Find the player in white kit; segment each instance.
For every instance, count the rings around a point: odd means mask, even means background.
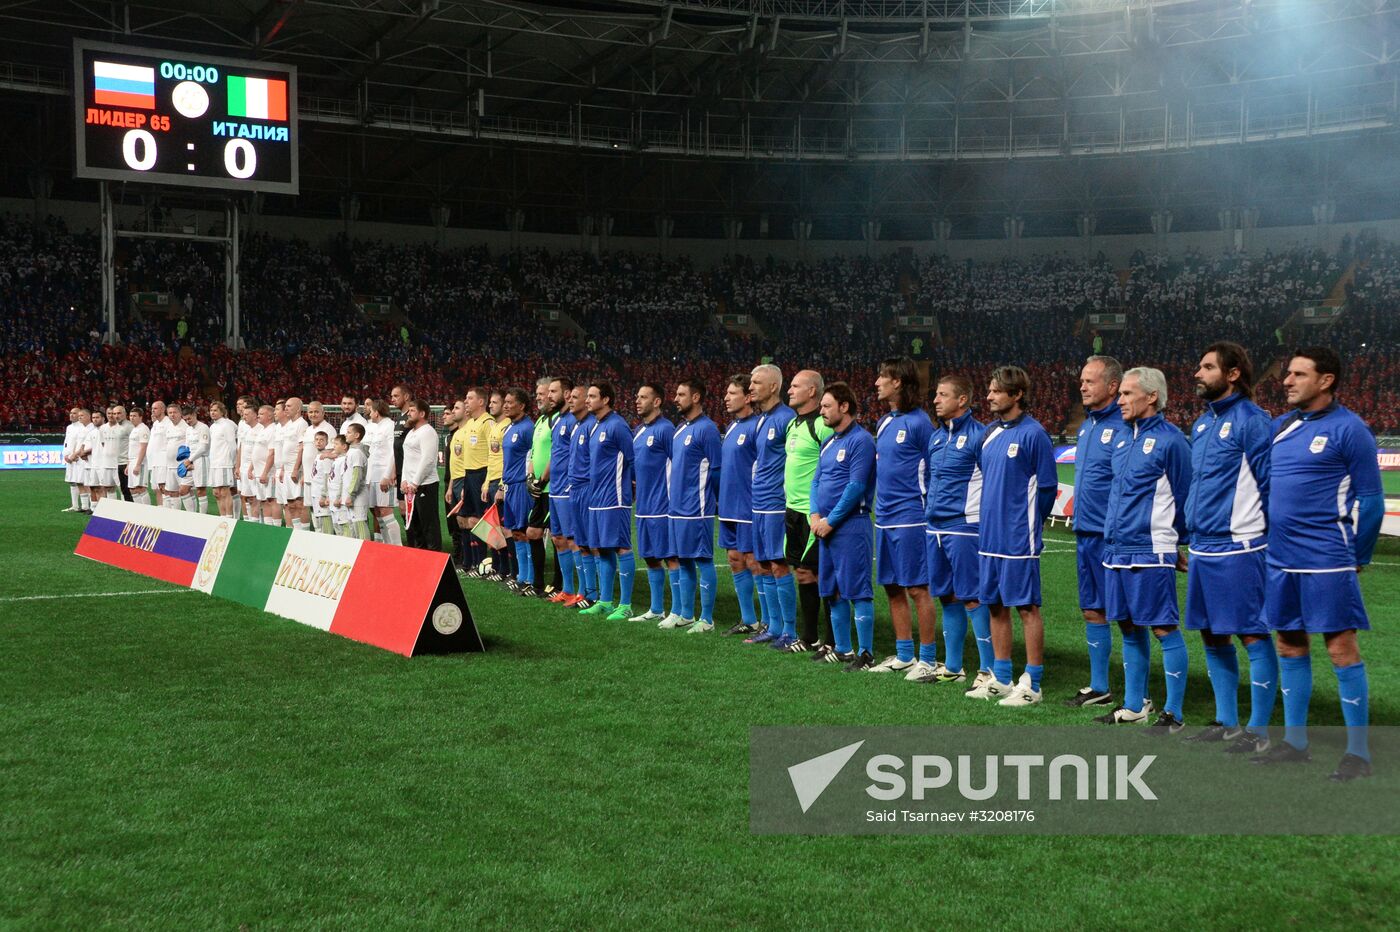
[[[144,423],[144,413],[139,407],[133,407],[127,416],[132,427],[127,439],[127,467],[128,489],[134,502],[147,505],[147,457],[150,435],[150,427]]]
[[[89,412],[89,419],[85,427],[80,456],[83,469],[83,485],[88,495],[91,508],[101,497],[96,487],[95,467],[97,448],[100,443],[100,428],[105,422],[105,415],[101,409],[95,408]]]
[[[275,482],[275,471],[273,467],[276,433],[279,427],[275,420],[275,408],[270,405],[262,405],[258,411],[258,422],[253,431],[252,461],[249,468],[254,484],[254,489],[263,524],[281,526],[281,511],[276,501]]]
[[[78,512],[83,510],[81,499],[81,480],[77,473],[75,454],[79,447],[85,426],[80,421],[82,408],[74,407],[69,410],[70,421],[65,430],[63,449],[65,468],[65,482],[70,488],[70,506],[63,512]]]
[[[198,409],[193,405],[185,412],[186,432],[185,444],[189,451],[189,456],[185,463],[185,475],[181,477],[181,501],[185,510],[190,512],[207,513],[209,505],[207,494],[211,437],[209,426],[198,418]]]
[[[344,455],[345,446],[342,437],[337,437],[330,447],[331,457],[329,461],[330,469],[327,480],[329,508],[334,533],[341,536],[349,536],[349,517],[344,498],[346,459]]]
[[[302,487],[302,495],[299,503],[301,526],[305,527],[312,526],[312,511],[315,500],[310,490],[306,487],[310,480],[313,465],[319,454],[314,444],[316,435],[324,431],[327,435],[328,441],[336,432],[333,425],[325,421],[324,407],[320,402],[314,401],[305,406],[307,425],[299,438],[300,456],[299,475]]]
[[[373,494],[368,478],[368,461],[361,443],[364,436],[364,427],[358,424],[350,426],[342,439],[346,445],[345,460],[345,480],[342,491],[342,499],[346,501],[353,535],[363,540],[370,540],[368,516]]]
[[[252,471],[254,434],[257,424],[257,406],[253,403],[245,403],[244,399],[239,399],[240,411],[240,421],[237,428],[237,449],[235,458],[236,490],[242,501],[242,518],[251,521],[261,521],[260,507],[256,493],[256,481]]]
[[[394,505],[396,500],[397,476],[393,453],[394,423],[389,416],[389,405],[382,400],[374,400],[370,408],[371,421],[362,444],[366,447],[367,471],[371,498],[370,505],[384,542],[396,545],[403,544],[401,529],[394,515]]]
[[[302,448],[308,425],[303,413],[301,399],[293,397],[286,401],[286,422],[281,433],[282,453],[281,486],[279,500],[284,505],[284,514],[287,526],[299,529],[307,529],[304,512],[302,481],[302,471],[303,467]]]
[[[234,514],[234,467],[237,451],[237,425],[227,417],[227,410],[223,403],[217,401],[210,404],[208,475],[207,484],[214,494],[219,514],[225,517]]]
[[[164,402],[156,401],[151,404],[149,424],[150,432],[147,449],[146,466],[147,485],[154,494],[154,503],[158,506],[163,504],[165,436],[169,426]]]
[[[314,433],[312,446],[317,455],[306,471],[304,482],[305,495],[309,498],[312,520],[312,529],[324,533],[334,533],[330,507],[328,479],[332,464],[331,460],[325,453],[328,447],[329,433],[323,430]]]
[[[93,422],[96,426],[96,435],[95,444],[90,448],[89,465],[89,483],[94,502],[115,493],[118,485],[117,470],[118,451],[116,447],[118,440],[118,433],[106,418],[105,412],[94,410]]]
[[[181,403],[171,401],[166,406],[166,428],[164,434],[164,465],[160,482],[164,492],[162,504],[166,507],[178,510],[181,506],[180,491],[181,479],[178,473],[180,463],[179,450],[186,445],[187,429],[184,423],[184,413]]]

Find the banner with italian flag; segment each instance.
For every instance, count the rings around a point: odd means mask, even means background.
[[[404,655],[485,650],[447,554],[249,522],[230,517],[198,514],[105,498],[97,506],[75,550],[77,555],[194,589]]]
[[[287,121],[287,82],[283,80],[258,78],[230,75],[227,80],[228,94],[228,112],[229,116],[272,121]]]

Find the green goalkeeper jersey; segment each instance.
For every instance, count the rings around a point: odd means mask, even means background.
[[[785,474],[784,483],[786,507],[805,515],[809,514],[811,482],[814,476],[822,444],[834,432],[825,423],[816,409],[806,414],[799,414],[790,422],[786,440]]]
[[[552,448],[553,429],[561,413],[555,412],[547,417],[543,417],[535,421],[529,463],[529,475],[537,479],[541,477],[544,470],[550,463]]]

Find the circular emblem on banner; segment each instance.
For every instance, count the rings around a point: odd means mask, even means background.
[[[199,588],[206,588],[211,585],[225,553],[230,535],[229,522],[223,521],[218,526],[206,545],[197,569],[196,583]]]
[[[438,633],[445,635],[451,635],[461,628],[463,618],[463,614],[460,608],[452,603],[442,603],[433,609],[431,618],[433,626]]]

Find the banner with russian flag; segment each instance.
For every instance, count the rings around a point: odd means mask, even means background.
[[[155,68],[122,64],[97,60],[93,62],[94,74],[94,93],[93,100],[95,104],[127,108],[156,109],[155,88]]]
[[[200,591],[404,655],[485,650],[447,554],[242,521],[232,517],[198,514],[105,498],[98,503],[75,550],[77,555]]]
[[[287,121],[287,81],[278,79],[268,79],[231,75],[227,78],[228,98],[228,112],[229,116],[274,121]]]

